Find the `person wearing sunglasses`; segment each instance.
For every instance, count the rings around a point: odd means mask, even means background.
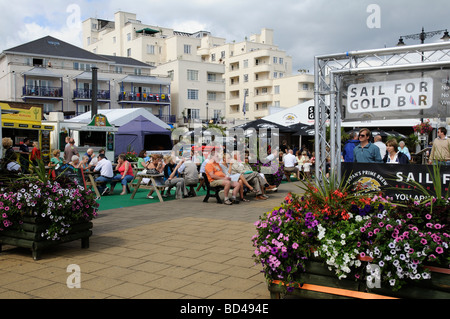
[[[383,161],[381,157],[379,148],[374,144],[370,142],[371,133],[369,129],[364,128],[359,131],[359,143],[354,149],[354,162],[361,163],[382,163]]]

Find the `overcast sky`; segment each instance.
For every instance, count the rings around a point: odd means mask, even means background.
[[[423,26],[426,32],[450,28],[450,1],[444,0],[413,1],[409,0],[235,0],[191,0],[187,1],[173,0],[135,0],[131,1],[115,0],[82,0],[78,1],[54,0],[39,1],[31,0],[16,0],[12,2],[1,0],[0,7],[2,14],[0,21],[0,51],[49,35],[81,47],[81,22],[91,17],[110,20],[114,20],[114,12],[124,11],[138,14],[136,18],[146,24],[173,28],[178,31],[193,32],[201,30],[210,31],[213,35],[225,38],[227,42],[236,41],[243,41],[246,36],[259,33],[262,27],[274,29],[274,43],[293,57],[293,71],[300,69],[308,69],[313,73],[314,56],[318,55],[395,46],[400,36],[420,33]],[[425,43],[438,42],[442,35],[427,38]],[[405,40],[405,44],[418,44],[420,40]]]

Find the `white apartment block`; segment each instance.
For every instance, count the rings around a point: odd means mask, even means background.
[[[226,43],[223,39],[211,37],[210,32],[202,31],[193,34],[189,33],[179,32],[169,28],[163,28],[158,26],[146,25],[136,19],[136,14],[121,12],[117,12],[113,21],[102,20],[90,18],[83,22],[83,45],[86,50],[99,54],[106,54],[116,56],[130,57],[156,67],[151,74],[171,77],[171,104],[172,108],[171,113],[177,117],[181,124],[186,117],[190,120],[204,121],[218,118],[219,114],[225,117],[225,86],[223,81],[224,67],[213,63],[205,63],[198,53],[203,38],[207,37],[220,44]]]
[[[274,31],[263,27],[260,34],[255,34],[241,42],[226,43],[225,39],[213,36],[208,31],[200,31],[192,34],[152,25],[147,25],[136,19],[136,14],[117,11],[113,21],[90,18],[83,22],[83,45],[86,50],[99,54],[130,57],[156,67],[151,73],[171,77],[172,114],[175,114],[181,123],[186,119],[197,119],[202,121],[223,118],[230,120],[251,120],[268,116],[270,107],[290,107],[314,97],[312,89],[314,80],[312,76],[301,75],[297,76],[292,74],[292,58],[274,44]],[[304,85],[309,87],[303,91]]]
[[[151,76],[152,66],[130,58],[95,54],[52,37],[48,36],[3,51],[0,56],[0,71],[3,75],[0,79],[0,100],[14,102],[28,102],[43,105],[43,114],[47,115],[51,112],[63,112],[66,118],[74,117],[90,110],[92,103],[92,67],[98,67],[98,93],[98,110],[107,109],[144,107],[167,123],[170,123],[170,78]]]

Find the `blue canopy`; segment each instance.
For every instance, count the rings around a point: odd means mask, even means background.
[[[138,155],[141,150],[151,151],[152,150],[168,150],[172,149],[171,135],[171,131],[156,124],[150,121],[146,118],[142,116],[139,116],[128,123],[120,127],[115,135],[115,157],[130,150],[136,152]]]

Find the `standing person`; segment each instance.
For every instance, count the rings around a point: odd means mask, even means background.
[[[437,131],[437,138],[433,142],[432,148],[429,160],[429,164],[442,164],[450,166],[450,141],[447,137],[447,129],[444,127],[439,127]]]
[[[283,157],[284,168],[285,174],[287,178],[288,182],[290,182],[290,176],[293,172],[297,177],[298,173],[298,168],[296,167],[297,163],[297,158],[293,154],[293,150],[291,149],[289,149],[287,154]]]
[[[352,132],[351,131],[349,140],[345,143],[343,152],[343,156],[344,162],[353,162],[353,151],[357,144],[359,144],[358,133],[359,132]]]
[[[33,150],[32,150],[30,158],[34,166],[37,166],[38,164],[38,162],[37,161],[42,159],[41,156],[41,151],[39,147],[39,143],[36,141],[34,141],[32,145],[33,145]]]
[[[211,187],[215,187],[219,186],[224,187],[224,205],[231,205],[233,202],[238,203],[240,202],[235,198],[239,193],[240,187],[240,183],[236,182],[232,182],[230,177],[227,177],[220,167],[218,155],[215,150],[211,150],[210,159],[205,167],[205,171],[209,182]],[[231,188],[233,188],[232,195],[232,202],[229,198],[229,192]]]
[[[387,150],[386,145],[382,142],[382,138],[381,135],[376,135],[374,138],[374,143],[380,150],[380,155],[383,159],[386,154]]]
[[[27,174],[29,173],[30,158],[29,160],[30,152],[29,147],[31,143],[30,139],[28,138],[24,138],[23,142],[20,146],[19,148],[20,160],[21,169],[22,173]]]
[[[95,179],[96,182],[100,182],[97,188],[102,196],[108,195],[110,191],[110,188],[105,186],[107,183],[111,183],[114,175],[113,171],[112,162],[107,159],[106,158],[105,154],[99,154],[98,157],[98,162],[94,169],[94,171],[98,171],[100,172],[100,176]]]
[[[394,164],[408,164],[409,162],[408,158],[407,157],[404,153],[398,151],[398,144],[396,140],[397,139],[391,139],[386,142],[387,153],[385,155],[383,159],[384,164],[385,163]]]
[[[406,146],[404,141],[400,141],[399,143],[398,150],[399,151],[405,154],[408,158],[408,160],[411,160],[411,157],[408,147]]]
[[[370,142],[371,133],[369,129],[364,128],[359,131],[359,138],[360,144],[354,148],[354,162],[361,163],[382,163],[382,159],[381,157],[379,148],[377,146]]]
[[[289,148],[287,144],[287,140],[283,140],[282,143],[282,145],[280,147],[280,151],[284,153],[285,154],[287,153],[288,149]]]
[[[66,145],[64,152],[64,158],[66,163],[69,163],[71,160],[73,155],[75,155],[79,156],[79,154],[77,148],[76,148],[74,139],[72,137],[69,139],[69,143],[70,144]]]
[[[164,175],[165,185],[170,188],[176,185],[176,199],[181,199],[185,197],[188,197],[188,193],[185,184],[184,179],[179,177],[178,172],[179,167],[184,163],[184,159],[181,159],[176,165],[173,156],[168,155],[164,157],[165,162],[164,171]]]
[[[118,163],[116,169],[119,172],[113,177],[113,181],[111,183],[111,191],[109,192],[113,193],[115,185],[119,182],[122,184],[122,191],[119,195],[125,195],[127,186],[134,178],[133,169],[131,164],[126,160],[126,156],[124,154],[120,154],[118,157]]]

